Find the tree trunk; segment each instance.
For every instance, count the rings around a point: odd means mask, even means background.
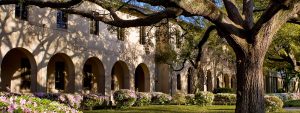
[[[236,53],[237,59],[236,61],[237,71],[236,75],[237,79],[237,96],[236,109],[236,113],[264,113],[264,93],[263,72],[263,62],[266,50],[262,50],[266,48],[263,48],[249,47],[248,51],[246,52]]]

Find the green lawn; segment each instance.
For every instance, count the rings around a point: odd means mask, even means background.
[[[182,106],[176,105],[149,105],[151,106],[138,107],[134,107],[126,109],[118,110],[111,109],[101,110],[88,111],[84,111],[84,113],[233,113],[235,108],[235,106],[212,106],[202,107],[194,105],[192,106],[186,106],[180,105]],[[288,111],[284,111],[280,113],[299,113],[300,111],[292,111],[294,112]]]

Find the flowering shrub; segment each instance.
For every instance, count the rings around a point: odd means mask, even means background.
[[[136,94],[137,98],[135,104],[135,106],[140,106],[149,105],[151,101],[151,94],[149,93],[141,92],[137,92]]]
[[[113,97],[116,103],[116,107],[119,108],[124,108],[131,107],[135,102],[137,97],[136,96],[135,91],[126,89],[120,89],[122,90],[115,91],[113,95]]]
[[[214,99],[214,94],[210,92],[205,91],[201,91],[195,94],[195,101],[197,105],[205,106],[208,105],[212,105],[212,103]]]
[[[153,92],[152,95],[151,103],[153,104],[157,104],[162,105],[169,104],[172,99],[172,97],[170,95],[162,93],[163,92]]]
[[[267,96],[263,97],[265,98],[265,103],[266,107],[265,105],[265,110],[268,112],[275,112],[281,110],[283,106],[283,102],[282,101],[279,97],[275,96]]]
[[[195,95],[193,94],[187,94],[185,97],[188,105],[195,105],[196,104],[195,99]]]
[[[86,109],[90,110],[94,109],[98,107],[98,108],[102,107],[106,107],[109,99],[110,98],[106,96],[102,96],[93,94],[87,94],[89,95],[84,95],[83,97],[82,106],[81,104],[82,109]]]
[[[187,100],[186,101],[185,94],[182,92],[177,92],[173,95],[172,100],[171,104],[172,103],[173,104],[182,105],[186,104]]]
[[[236,94],[223,93],[219,93],[214,95],[214,99],[213,103],[216,105],[235,105],[236,101]]]
[[[73,108],[77,108],[76,109],[80,108],[81,103],[83,99],[83,96],[78,94],[63,94],[63,93],[58,96],[58,101],[67,105]]]
[[[26,96],[0,96],[0,107],[2,111],[1,112],[20,113],[42,112],[52,113],[61,112],[67,112],[78,113],[81,111],[78,111],[63,104],[61,104],[58,102],[53,101],[46,99],[42,99],[34,97]]]

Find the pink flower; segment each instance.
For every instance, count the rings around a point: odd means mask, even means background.
[[[21,105],[23,105],[27,102],[26,101],[25,99],[21,99],[20,102]]]
[[[7,109],[8,112],[13,113],[13,112],[16,108],[16,105],[14,104],[10,104],[10,106],[8,106],[8,111]]]
[[[0,101],[6,102],[7,100],[7,98],[3,96],[1,96],[0,99]]]

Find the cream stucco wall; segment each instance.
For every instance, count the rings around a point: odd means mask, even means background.
[[[145,77],[150,79],[150,91],[153,91],[154,87],[154,75],[155,71],[154,54],[154,46],[150,48],[150,53],[146,54],[144,45],[139,44],[139,28],[127,28],[129,32],[127,38],[123,41],[118,40],[116,34],[108,32],[106,24],[100,22],[99,35],[93,35],[89,33],[89,19],[74,15],[68,15],[68,29],[64,29],[56,28],[56,10],[48,8],[39,8],[34,6],[30,6],[29,11],[29,17],[28,21],[19,20],[14,17],[14,13],[15,5],[0,6],[0,36],[1,40],[0,59],[0,63],[2,62],[5,55],[13,48],[23,48],[29,51],[33,55],[37,65],[37,83],[34,91],[38,92],[42,91],[46,91],[47,83],[47,69],[48,63],[52,56],[58,53],[64,53],[70,58],[74,66],[74,74],[75,84],[74,86],[75,92],[82,93],[82,73],[83,67],[88,58],[94,57],[99,58],[104,67],[105,73],[105,93],[110,95],[111,73],[113,65],[118,61],[123,61],[128,65],[130,84],[130,89],[134,89],[134,73],[137,66],[142,63],[146,64],[146,65],[149,70],[150,77]],[[122,18],[135,18],[125,14],[119,13]],[[87,8],[97,8],[98,11],[103,11],[103,8],[91,6]],[[155,40],[151,39],[152,43],[155,44]]]

